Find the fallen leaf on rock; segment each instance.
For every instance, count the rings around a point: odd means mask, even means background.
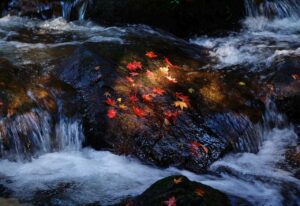
[[[142,97],[144,101],[149,102],[150,102],[154,99],[153,98],[152,94],[146,94],[148,95],[143,95]]]
[[[121,105],[120,103],[119,108],[123,110],[127,110],[128,108],[126,105],[122,104]]]
[[[299,80],[300,78],[300,74],[293,74],[292,77],[294,80]]]
[[[111,97],[111,94],[109,92],[105,92],[104,95],[106,98]]]
[[[150,51],[145,54],[147,57],[153,59],[151,58],[156,58],[159,56],[152,51]]]
[[[118,112],[114,109],[109,109],[107,113],[108,118],[112,119],[116,117],[117,113]]]
[[[159,69],[162,73],[167,74],[168,74],[169,70],[169,68],[167,67],[160,67]]]
[[[175,184],[179,184],[183,182],[183,178],[182,177],[178,178],[176,179],[175,177],[174,180],[173,180]]]
[[[207,155],[209,151],[207,147],[200,143],[196,141],[192,141],[191,144],[191,149],[194,153],[195,152],[201,147]]]
[[[130,77],[126,77],[127,81],[131,83],[134,83],[134,79]]]
[[[107,105],[111,106],[115,106],[116,104],[116,103],[113,99],[109,98],[107,98],[105,102]]]
[[[130,75],[134,77],[134,76],[138,76],[140,74],[136,72],[131,72]]]
[[[127,69],[132,72],[133,72],[139,69],[142,69],[142,63],[138,61],[134,61],[127,64]]]
[[[169,58],[165,58],[165,62],[168,66],[172,66],[174,65],[170,62]]]
[[[167,206],[176,206],[176,199],[174,196],[170,198],[166,201],[164,201],[164,204]]]
[[[184,108],[188,108],[188,106],[185,102],[181,101],[175,101],[174,103],[175,107],[180,107],[181,110],[184,110]]]
[[[138,98],[135,96],[130,96],[129,98],[132,103],[134,103],[138,101]]]
[[[246,86],[246,83],[241,81],[240,83],[239,81],[239,85],[242,86]]]
[[[145,117],[146,116],[146,112],[142,109],[138,107],[133,107],[133,110],[136,116],[141,117]]]
[[[174,124],[176,121],[179,114],[179,112],[174,112],[168,111],[164,113],[165,115],[165,119],[169,120],[168,121],[168,122],[172,122]]]
[[[165,90],[158,88],[154,88],[153,91],[153,93],[158,94],[158,95],[163,96],[165,94]]]
[[[195,190],[195,194],[198,196],[203,197],[205,193],[205,192],[202,188],[198,188]]]
[[[188,91],[191,95],[192,94],[195,92],[195,89],[191,88],[189,88]]]
[[[177,82],[176,78],[174,78],[170,76],[166,76],[167,80],[168,80],[173,83],[177,83]]]

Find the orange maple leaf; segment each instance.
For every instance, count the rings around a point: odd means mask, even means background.
[[[111,106],[115,106],[116,105],[116,101],[110,98],[107,98],[105,102],[107,105]]]
[[[153,58],[157,58],[158,57],[157,54],[156,54],[152,51],[150,51],[145,54],[148,58],[152,59]]]
[[[153,100],[153,96],[150,94],[146,94],[148,95],[144,95],[142,96],[144,101],[149,102],[151,102]]]
[[[162,96],[165,94],[165,90],[158,88],[154,88],[153,91],[154,93],[159,95]]]

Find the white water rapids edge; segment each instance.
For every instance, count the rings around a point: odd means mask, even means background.
[[[238,175],[232,175],[220,172],[218,175],[197,175],[187,171],[180,170],[173,168],[161,169],[145,165],[135,159],[122,156],[118,156],[106,151],[96,151],[92,149],[83,149],[79,151],[65,151],[45,154],[27,163],[13,162],[6,160],[0,160],[0,169],[1,179],[9,180],[3,184],[9,188],[20,198],[30,198],[35,191],[48,190],[54,187],[60,183],[73,183],[72,187],[65,190],[63,195],[66,201],[64,205],[69,205],[83,203],[90,203],[98,201],[104,205],[115,203],[128,196],[134,196],[139,194],[156,181],[164,177],[174,174],[180,174],[185,175],[191,179],[213,187],[226,193],[232,195],[246,199],[254,205],[275,206],[285,205],[284,198],[281,193],[284,188],[281,183],[294,185],[300,192],[300,180],[293,177],[291,173],[283,170],[278,167],[278,163],[284,160],[284,155],[288,147],[295,144],[297,136],[294,132],[293,128],[288,128],[280,129],[276,128],[264,134],[265,139],[261,148],[257,154],[247,153],[233,154],[229,154],[222,159],[214,163],[209,170],[213,172],[218,172],[218,169],[226,168],[236,173]],[[299,197],[295,197],[295,203],[299,202]]]

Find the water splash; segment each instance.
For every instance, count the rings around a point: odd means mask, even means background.
[[[245,0],[245,4],[247,16],[254,17],[262,16],[270,18],[285,18],[289,17],[298,18],[300,15],[300,4],[299,0],[259,0],[261,1],[255,0]]]
[[[59,118],[59,122],[55,122],[53,116],[47,112],[38,109],[34,109],[28,112],[11,117],[4,118],[0,122],[0,157],[20,161],[26,159],[30,159],[33,157],[58,150],[60,151],[67,150],[79,150],[84,140],[81,124],[76,120],[69,119],[64,117]]]

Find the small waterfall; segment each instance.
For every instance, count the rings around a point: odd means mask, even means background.
[[[245,0],[245,4],[246,10],[248,16],[253,17],[263,16],[269,18],[286,18],[291,17],[296,18],[300,17],[300,1],[298,0]]]
[[[71,14],[74,10],[77,12],[77,16],[78,20],[84,20],[85,18],[89,2],[90,4],[91,2],[91,0],[80,0],[68,1],[65,0],[61,1],[62,12],[62,16],[67,20],[70,20],[71,18]]]
[[[37,109],[33,109],[32,111],[12,117],[7,117],[0,121],[0,157],[19,161],[27,159],[43,154],[55,151],[76,150],[80,150],[84,137],[82,127],[79,121],[63,117],[58,118],[57,123],[52,115],[47,112]]]

